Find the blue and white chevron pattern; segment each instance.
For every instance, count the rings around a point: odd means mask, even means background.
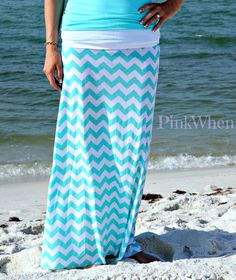
[[[106,256],[113,255],[119,260],[132,255],[141,250],[140,245],[134,240],[135,224],[144,186],[151,139],[157,81],[158,77],[160,46],[156,45],[151,47],[128,49],[86,49],[67,47],[62,47],[62,56],[64,71],[64,80],[60,98],[53,154],[53,161],[48,191],[48,197],[41,260],[41,267],[47,269],[55,269],[81,267],[93,264],[106,264]]]

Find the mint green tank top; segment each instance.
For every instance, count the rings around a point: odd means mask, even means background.
[[[138,9],[140,8],[145,4],[153,2],[149,0],[68,0],[66,6],[62,19],[61,30],[110,30],[133,29],[152,29],[157,22],[153,23],[147,28],[144,27],[144,25],[139,23],[139,22],[145,15],[149,10],[139,14]]]

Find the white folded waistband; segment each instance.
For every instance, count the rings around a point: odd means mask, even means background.
[[[131,29],[127,30],[103,30],[99,31],[87,30],[65,30],[61,31],[62,45],[65,46],[84,48],[111,49],[134,48],[146,47],[155,45],[159,44],[160,36],[160,31],[158,30],[154,32],[150,30],[138,30]]]

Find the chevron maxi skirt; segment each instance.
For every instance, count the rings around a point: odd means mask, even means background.
[[[135,226],[144,186],[151,140],[159,64],[160,44],[148,47],[120,49],[98,49],[67,47],[62,48],[62,58],[64,73],[63,85],[60,97],[57,120],[53,154],[53,161],[49,183],[47,204],[41,258],[41,267],[47,269],[77,268],[94,264],[107,264],[111,255],[115,262],[133,255],[142,250],[140,245],[135,240]]]

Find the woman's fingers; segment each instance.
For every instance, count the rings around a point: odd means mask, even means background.
[[[165,18],[161,10],[159,9],[153,9],[151,12],[146,15],[140,23],[144,24],[144,27],[148,27],[152,24],[156,22],[157,22],[157,23],[155,27],[155,28],[152,29],[152,31],[156,31],[165,20]],[[161,16],[158,19],[157,15]],[[156,28],[156,27],[157,26],[159,27]]]
[[[60,63],[56,65],[57,73],[57,77],[59,82],[62,83],[63,77],[63,71],[62,64]]]
[[[51,86],[55,89],[59,91],[61,91],[61,88],[56,84],[55,77],[53,74],[50,74],[48,77],[49,82]]]
[[[148,26],[153,22],[157,20],[156,15],[159,14],[160,14],[160,13],[159,9],[155,8],[152,8],[150,12],[145,15],[140,21],[140,23],[144,25],[146,27]]]
[[[55,89],[59,91],[61,91],[61,88],[57,85],[55,81],[54,70],[50,69],[51,70],[47,69],[44,69],[44,72],[47,77],[48,80],[51,86]]]
[[[153,27],[152,31],[156,32],[155,31],[166,21],[163,17],[161,17],[157,24]]]
[[[160,27],[160,26],[163,22],[162,17],[164,14],[160,5],[160,4],[155,3],[151,3],[149,4],[145,4],[141,9],[140,7],[139,12],[143,12],[147,10],[148,9],[150,9],[150,12],[149,12],[144,16],[142,20],[140,20],[140,23],[144,25],[144,27],[148,27],[153,23],[156,21],[158,21],[158,28]],[[159,20],[157,17],[157,14],[161,15],[160,16]],[[155,31],[157,30],[157,28],[153,28],[152,30]],[[156,27],[157,25],[155,26]]]
[[[156,25],[153,27],[152,31],[156,31],[162,24],[177,13],[184,1],[185,0],[179,0],[179,2],[175,3],[168,1],[161,3],[150,3],[146,4],[139,9],[138,11],[141,13],[147,10],[150,10],[144,17],[140,22],[142,24],[146,27],[148,27],[156,21],[157,21]],[[160,17],[159,19],[155,16],[159,13]]]

